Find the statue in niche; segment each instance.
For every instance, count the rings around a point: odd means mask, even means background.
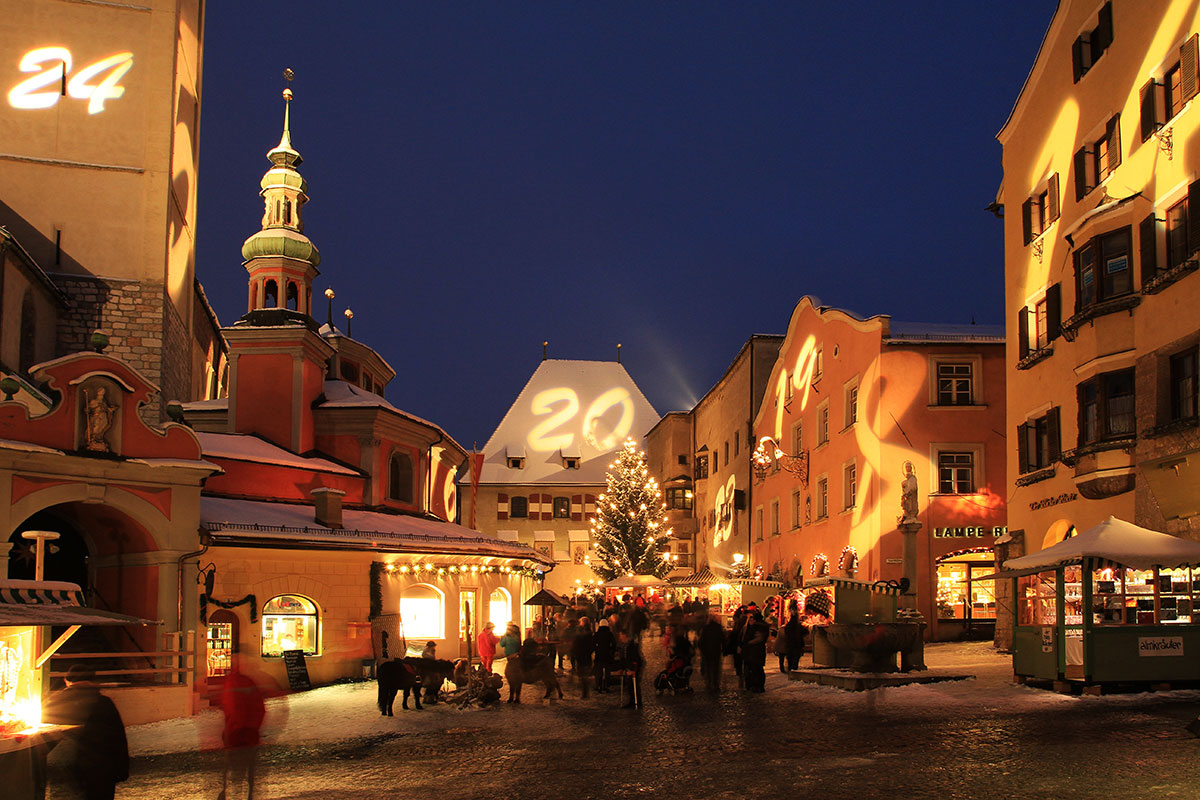
[[[117,405],[109,403],[107,399],[107,389],[101,385],[94,390],[94,394],[84,387],[83,392],[86,402],[85,408],[86,420],[86,435],[85,450],[97,452],[112,452],[106,437],[114,422]]]
[[[905,476],[901,484],[902,495],[901,500],[902,515],[897,519],[900,524],[919,522],[918,515],[918,484],[913,463],[905,460],[904,465]]]

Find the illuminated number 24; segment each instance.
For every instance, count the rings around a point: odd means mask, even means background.
[[[60,85],[72,69],[72,57],[67,49],[59,47],[47,47],[33,50],[23,56],[19,65],[20,72],[36,72],[37,74],[21,82],[9,91],[8,100],[12,107],[20,109],[40,109],[54,107],[61,95],[61,90],[46,88]],[[118,83],[133,66],[133,53],[122,52],[97,61],[81,69],[72,76],[66,86],[66,94],[75,99],[88,100],[88,113],[93,115],[105,111],[105,101],[122,97],[126,89]],[[107,72],[105,76],[95,84],[90,83]]]

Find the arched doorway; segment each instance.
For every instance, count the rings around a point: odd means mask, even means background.
[[[44,564],[44,579],[50,581],[64,581],[78,584],[87,595],[90,585],[88,572],[89,552],[88,547],[70,515],[60,508],[53,508],[37,512],[18,526],[8,540],[12,547],[9,554],[7,577],[12,579],[31,580],[35,578],[35,543],[22,537],[23,532],[33,530],[54,531],[61,537],[50,544],[46,549]]]

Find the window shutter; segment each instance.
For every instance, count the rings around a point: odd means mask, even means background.
[[[584,494],[584,518],[588,520],[595,518],[596,514],[596,503],[597,499],[596,495],[590,494]]]
[[[1060,214],[1059,187],[1059,178],[1058,173],[1053,173],[1048,180],[1047,191],[1047,198],[1046,221],[1047,224],[1059,218]]]
[[[571,513],[570,517],[573,522],[580,522],[583,518],[583,495],[573,495],[571,498]]]
[[[1200,82],[1200,33],[1189,38],[1180,48],[1180,74],[1181,88],[1184,102],[1196,96]]]
[[[1047,466],[1053,465],[1061,458],[1061,435],[1060,412],[1059,407],[1053,407],[1047,414],[1046,418],[1047,422],[1047,435],[1049,451],[1049,462]]]
[[[1028,432],[1029,428],[1028,424],[1022,424],[1018,426],[1017,436],[1018,452],[1018,472],[1022,474],[1030,472],[1028,446]]]
[[[498,494],[497,515],[497,520],[505,520],[509,519],[509,496],[504,493]]]
[[[1188,224],[1187,228],[1188,242],[1187,250],[1189,255],[1200,248],[1200,180],[1188,185]]]
[[[1047,329],[1047,341],[1053,341],[1061,336],[1061,283],[1055,283],[1047,288],[1046,297]]]
[[[547,494],[540,495],[541,507],[541,519],[544,521],[553,519],[553,499],[551,495]]]
[[[1019,312],[1018,317],[1018,327],[1019,358],[1024,359],[1029,353],[1029,328],[1028,324],[1029,310],[1027,307],[1022,307]]]
[[[1155,215],[1153,211],[1139,224],[1140,275],[1142,285],[1154,277],[1157,270],[1157,228]]]
[[[1032,198],[1025,200],[1022,206],[1023,243],[1027,245],[1033,240],[1032,223]]]
[[[1154,79],[1150,79],[1140,90],[1140,122],[1142,141],[1147,141],[1160,126],[1156,114],[1155,90],[1157,85]]]
[[[1074,41],[1072,48],[1073,76],[1073,80],[1076,84],[1083,75],[1083,48],[1086,44],[1081,36]]]
[[[1076,197],[1077,201],[1082,199],[1088,193],[1088,184],[1086,170],[1087,153],[1085,148],[1081,148],[1074,156],[1074,173]]]
[[[1106,136],[1108,145],[1107,156],[1108,171],[1110,173],[1121,164],[1121,151],[1120,128],[1119,122],[1120,116],[1118,113],[1109,120],[1106,131]]]
[[[1093,36],[1093,62],[1110,46],[1113,40],[1113,20],[1112,3],[1108,2],[1099,10],[1098,25]]]

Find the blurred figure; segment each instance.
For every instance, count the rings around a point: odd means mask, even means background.
[[[738,677],[739,686],[743,686],[743,662],[742,641],[744,632],[748,619],[748,612],[746,606],[740,605],[736,610],[733,617],[731,635],[728,641],[728,648],[733,658],[735,673]]]
[[[500,640],[494,633],[494,622],[488,621],[484,626],[483,630],[477,635],[477,647],[481,663],[483,667],[486,671],[491,672],[494,659],[496,655],[496,650]]]
[[[586,699],[589,694],[589,683],[593,669],[593,654],[595,643],[590,620],[586,616],[580,618],[571,642],[571,663],[580,687],[582,698]]]
[[[617,645],[609,619],[601,619],[593,638],[595,686],[598,693],[607,693],[609,676],[615,657]]]
[[[770,634],[770,630],[759,611],[755,610],[749,616],[742,635],[742,655],[744,675],[744,685],[747,691],[760,693],[765,691],[765,670],[767,643]]]
[[[725,652],[726,642],[725,629],[716,614],[708,616],[707,622],[702,627],[699,638],[699,646],[701,657],[701,670],[705,680],[707,691],[713,694],[719,693],[722,667],[722,658]]]
[[[64,743],[74,782],[79,793],[86,800],[113,800],[116,783],[127,780],[129,772],[129,758],[124,725],[119,713],[112,701],[100,693],[94,682],[95,674],[92,668],[77,664],[70,667],[65,680],[66,688],[50,696],[43,707],[43,721],[49,723],[80,726],[66,735]]]
[[[436,650],[436,642],[432,641],[428,641],[422,652],[421,657],[429,659],[437,659]]]
[[[782,630],[786,645],[787,672],[797,670],[805,648],[805,641],[807,634],[807,630],[801,621],[799,612],[793,612],[788,622]]]
[[[644,666],[644,658],[639,645],[639,639],[622,630],[619,637],[623,686],[629,690],[629,700],[621,708],[642,708],[642,698],[640,681]]]
[[[220,698],[221,707],[224,715],[224,726],[222,735],[225,757],[222,787],[217,800],[226,800],[228,787],[232,779],[234,786],[244,782],[246,800],[253,800],[254,792],[257,750],[261,742],[261,734],[265,713],[265,691],[254,679],[241,670],[240,657],[235,653],[232,657],[231,670],[224,678]]]

